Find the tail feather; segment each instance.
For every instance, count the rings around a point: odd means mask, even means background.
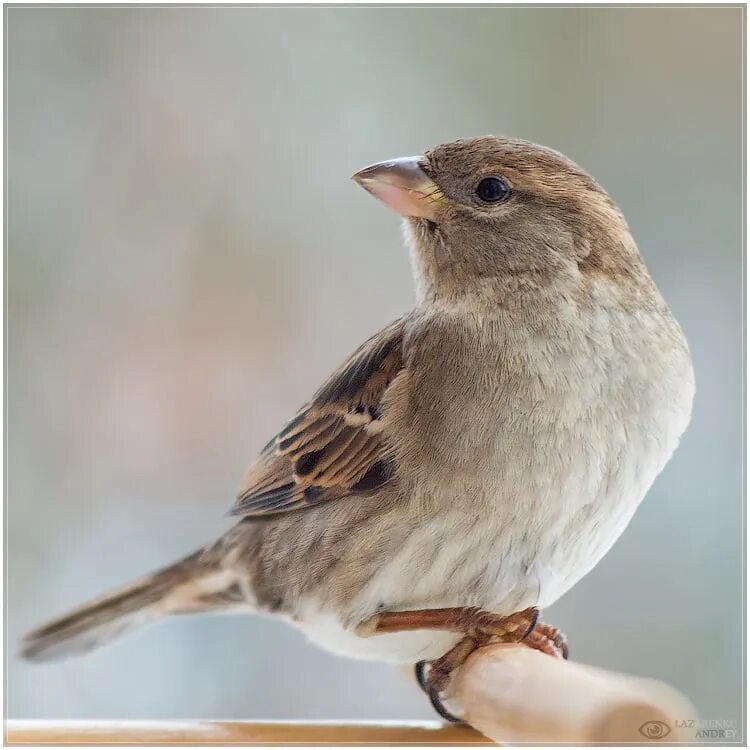
[[[21,642],[21,655],[27,659],[37,661],[54,660],[85,653],[108,643],[129,631],[152,623],[166,615],[188,613],[235,606],[242,598],[238,580],[231,570],[221,568],[205,560],[202,550],[126,587],[87,604],[28,633]]]

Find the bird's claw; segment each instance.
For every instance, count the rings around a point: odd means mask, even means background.
[[[433,669],[428,661],[419,661],[415,666],[415,675],[418,683],[429,699],[431,704],[440,717],[451,723],[463,724],[465,721],[448,710],[441,696],[441,692],[448,679],[435,679],[433,685]],[[450,674],[445,677],[449,678]]]

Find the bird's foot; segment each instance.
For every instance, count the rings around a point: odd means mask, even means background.
[[[449,684],[452,675],[477,648],[490,642],[501,642],[506,643],[521,642],[533,632],[538,620],[538,610],[531,608],[507,616],[503,616],[475,608],[454,608],[452,609],[383,613],[364,623],[360,632],[369,635],[407,629],[442,629],[465,633],[464,637],[449,651],[441,657],[431,662],[421,661],[415,667],[417,679],[437,713],[447,721],[458,723],[464,722],[446,708],[442,695]]]
[[[556,628],[538,621],[540,611],[534,606],[506,616],[471,607],[380,612],[359,625],[356,631],[362,638],[381,634],[414,630],[443,630],[460,633],[464,636],[453,648],[441,657],[431,662],[419,662],[415,667],[418,682],[429,697],[434,708],[446,720],[454,722],[462,721],[445,708],[442,695],[449,684],[452,673],[463,664],[474,650],[490,643],[524,643],[530,647],[558,658],[567,658],[568,650],[565,638]]]
[[[501,627],[497,627],[498,621],[493,618],[481,617],[475,636],[467,636],[446,654],[433,662],[421,661],[415,665],[416,679],[422,689],[428,696],[433,707],[440,716],[448,721],[462,723],[463,721],[446,708],[442,693],[448,685],[454,671],[463,664],[473,651],[483,645],[494,642],[517,642],[516,638],[507,638],[508,622],[501,623]],[[555,627],[532,618],[532,625],[520,641],[532,648],[557,658],[568,659],[569,651],[565,636]],[[527,622],[531,613],[526,610],[503,620],[511,619],[512,626]],[[487,623],[496,625],[489,634],[485,628]],[[512,632],[517,633],[519,628],[511,627]],[[506,631],[504,638],[501,631]]]

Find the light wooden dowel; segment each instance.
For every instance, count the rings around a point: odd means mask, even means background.
[[[405,723],[395,722],[372,723],[364,722],[283,722],[165,721],[161,722],[115,721],[8,721],[6,728],[6,743],[14,745],[208,745],[355,745],[359,744],[380,745],[456,745],[469,744],[494,745],[491,741],[474,730],[466,727],[442,725],[438,722]]]
[[[657,681],[633,677],[550,657],[526,647],[517,645],[495,645],[474,653],[454,678],[452,689],[456,702],[464,708],[467,721],[485,735],[501,743],[520,742],[584,744],[588,743],[679,742],[694,741],[695,737],[680,727],[688,719],[695,718],[695,710],[686,698],[673,689]]]
[[[690,703],[673,689],[655,681],[627,676],[550,657],[522,645],[493,645],[475,652],[458,672],[451,685],[451,706],[462,707],[472,728],[434,723],[282,722],[123,722],[9,721],[6,726],[6,741],[10,744],[52,745],[56,744],[151,745],[157,744],[224,745],[232,744],[343,745],[359,744],[446,745],[479,744],[520,742],[585,744],[678,743],[696,740],[682,727],[696,715]]]

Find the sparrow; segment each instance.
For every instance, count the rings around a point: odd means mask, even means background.
[[[205,612],[271,613],[299,627],[315,644],[348,657],[416,663],[419,680],[439,713],[454,720],[442,701],[451,673],[474,649],[490,641],[523,642],[555,657],[568,656],[564,635],[538,619],[540,610],[552,604],[594,567],[622,533],[689,423],[695,381],[686,339],[646,269],[622,213],[602,187],[581,167],[552,149],[514,138],[486,136],[439,145],[422,155],[377,163],[356,173],[352,179],[403,217],[415,282],[416,306],[361,345],[264,448],[247,475],[231,513],[239,519],[221,538],[176,563],[36,629],[23,639],[22,654],[32,660],[56,659],[99,647],[125,632],[172,615]]]

